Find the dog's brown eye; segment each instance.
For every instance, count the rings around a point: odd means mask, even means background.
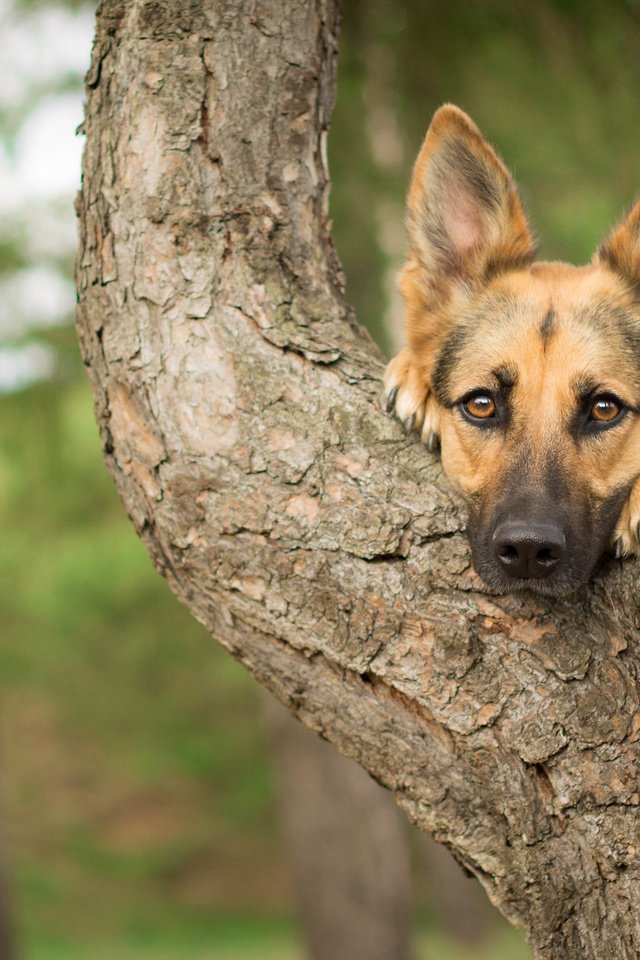
[[[483,394],[477,394],[464,401],[462,405],[465,412],[472,418],[485,420],[495,416],[496,410],[495,402],[489,395]]]
[[[620,404],[615,400],[609,397],[600,397],[593,402],[590,411],[590,418],[599,423],[607,423],[611,422],[617,418],[621,412],[622,408]]]

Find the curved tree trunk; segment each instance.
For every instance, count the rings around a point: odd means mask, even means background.
[[[82,235],[78,266],[80,339],[94,388],[105,453],[126,507],[156,565],[197,618],[297,715],[386,784],[413,821],[450,847],[512,922],[525,926],[537,958],[636,958],[640,953],[639,703],[638,698],[640,607],[633,563],[608,572],[576,598],[554,602],[490,594],[471,572],[462,513],[433,457],[378,409],[381,357],[344,305],[340,272],[328,233],[326,139],[335,78],[336,18],[333,0],[288,3],[260,0],[102,0],[88,88],[84,182],[78,205]]]

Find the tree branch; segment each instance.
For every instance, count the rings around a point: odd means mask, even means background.
[[[274,0],[102,0],[87,88],[87,142],[79,203],[78,330],[94,393],[105,454],[120,495],[155,564],[199,621],[296,714],[389,787],[412,820],[448,845],[511,920],[526,927],[537,958],[637,957],[639,950],[638,689],[640,609],[633,565],[614,568],[571,601],[491,595],[471,570],[462,512],[433,457],[378,408],[382,359],[345,304],[341,273],[328,231],[326,139],[334,93],[337,20],[332,0],[282,5]]]

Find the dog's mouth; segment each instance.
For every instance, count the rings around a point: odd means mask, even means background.
[[[574,567],[566,565],[556,570],[545,578],[521,576],[511,576],[503,571],[493,562],[474,558],[474,566],[477,572],[488,586],[502,593],[515,593],[528,592],[547,597],[562,597],[572,594],[587,582],[597,561],[582,570],[578,570]]]

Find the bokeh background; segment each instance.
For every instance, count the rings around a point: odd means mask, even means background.
[[[0,928],[10,922],[24,958],[214,958],[221,960],[291,960],[304,956],[292,906],[290,870],[278,827],[278,803],[268,755],[261,702],[252,680],[187,615],[154,572],[121,509],[101,460],[89,391],[74,341],[72,266],[76,238],[72,201],[79,179],[82,76],[88,64],[95,4],[0,0],[0,824],[2,863],[10,882],[10,898],[0,902]],[[335,236],[347,273],[349,299],[386,352],[401,342],[401,313],[393,280],[404,251],[403,200],[411,165],[433,110],[448,99],[467,109],[514,170],[546,257],[587,261],[604,234],[634,199],[639,185],[640,11],[637,1],[489,0],[479,5],[455,0],[351,0],[345,3],[337,104],[330,141]],[[464,935],[436,896],[445,873],[414,837],[416,956],[422,960],[526,958],[522,938],[492,916]],[[476,908],[463,892],[457,902],[458,917]]]

